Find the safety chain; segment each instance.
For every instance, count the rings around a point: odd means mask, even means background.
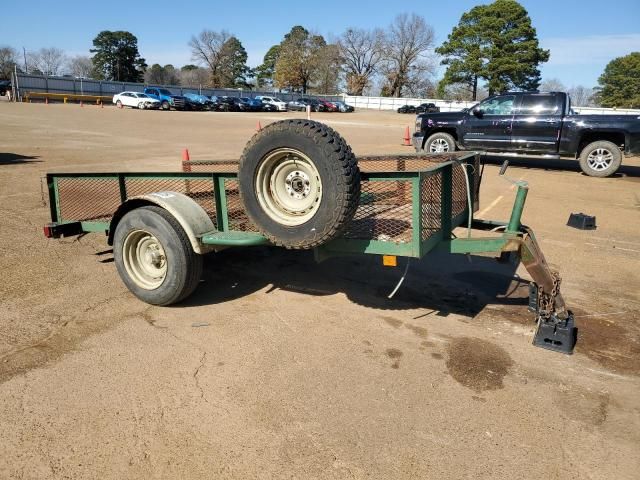
[[[539,315],[544,319],[548,319],[555,311],[555,300],[559,292],[561,280],[561,278],[558,272],[553,271],[551,272],[553,279],[553,287],[550,294],[545,293],[542,285],[538,285],[538,296],[537,300],[539,307]]]

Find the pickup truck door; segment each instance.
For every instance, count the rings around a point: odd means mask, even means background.
[[[515,95],[501,95],[503,96],[492,97],[482,102],[467,115],[463,121],[462,130],[462,137],[463,145],[469,149],[480,148],[490,150],[512,150],[511,131],[515,100]]]
[[[562,96],[554,94],[526,94],[521,96],[515,110],[512,127],[512,143],[517,151],[548,154],[557,153],[560,133],[562,126]]]

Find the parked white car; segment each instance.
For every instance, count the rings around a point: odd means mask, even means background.
[[[276,97],[262,96],[257,96],[256,99],[260,100],[264,103],[266,103],[274,105],[280,111],[287,111],[288,107],[287,103]]]
[[[156,109],[160,108],[161,102],[143,93],[137,92],[125,91],[113,96],[113,103],[115,104],[120,108],[126,106],[141,109]]]

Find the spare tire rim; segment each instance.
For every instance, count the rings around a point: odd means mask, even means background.
[[[429,149],[431,153],[444,153],[449,151],[449,146],[448,142],[444,139],[440,138],[436,139],[430,143],[430,147]]]
[[[588,156],[587,160],[589,167],[594,170],[599,171],[606,170],[610,166],[613,161],[613,153],[605,148],[597,148],[591,152]]]
[[[313,161],[306,155],[298,150],[284,147],[273,150],[260,161],[256,175],[256,197],[261,208],[270,218],[280,224],[288,226],[298,226],[308,221],[316,214],[322,198],[322,184],[319,173]]]
[[[134,230],[127,235],[123,243],[122,253],[124,266],[130,278],[140,287],[147,290],[153,290],[159,287],[164,282],[167,272],[167,264],[166,255],[163,247],[156,237],[148,232],[141,230]]]

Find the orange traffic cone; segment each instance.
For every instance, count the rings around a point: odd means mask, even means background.
[[[184,149],[182,155],[182,168],[183,172],[191,172],[190,158],[188,149]]]
[[[259,131],[263,130],[262,129],[262,127],[260,121],[258,121],[256,126],[256,130]]]
[[[405,131],[404,140],[403,146],[411,146],[410,128],[411,127],[407,126]]]

